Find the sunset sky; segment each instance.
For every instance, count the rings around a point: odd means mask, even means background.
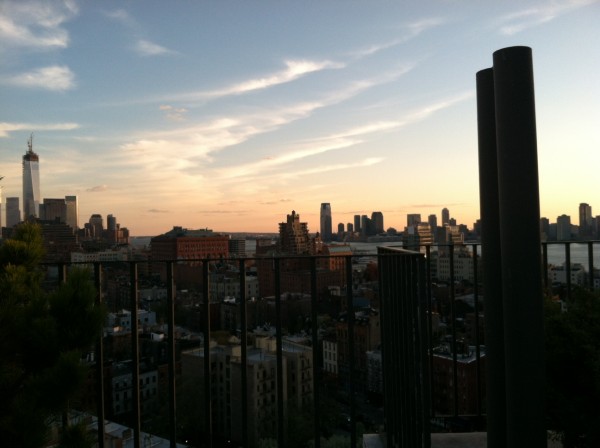
[[[39,154],[42,198],[78,195],[80,226],[94,213],[112,214],[134,235],[156,235],[177,226],[225,231],[277,232],[277,225],[294,209],[317,232],[320,202],[331,202],[333,224],[352,222],[352,215],[382,211],[385,227],[405,228],[407,213],[438,214],[446,206],[457,221],[471,226],[479,216],[475,72],[491,66],[494,50],[522,44],[533,48],[537,119],[541,213],[552,221],[565,212],[576,225],[578,203],[591,203],[594,215],[600,215],[600,4],[593,0],[527,1],[246,1],[0,1],[0,174],[4,197],[21,196],[21,162],[30,133],[34,133],[34,151]]]

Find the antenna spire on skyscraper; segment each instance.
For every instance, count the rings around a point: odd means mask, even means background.
[[[28,152],[31,153],[33,152],[33,148],[32,150],[33,144],[33,133],[31,133],[30,137],[27,142],[28,146]]]

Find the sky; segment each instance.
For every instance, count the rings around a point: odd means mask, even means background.
[[[353,222],[353,215],[382,211],[385,226],[403,230],[408,213],[439,214],[444,206],[458,222],[471,226],[479,216],[475,75],[491,65],[494,50],[521,44],[533,48],[541,214],[552,221],[565,212],[577,224],[579,202],[589,202],[594,214],[600,214],[600,78],[600,4],[599,0],[515,1],[292,1],[280,0],[232,1],[24,1],[0,0],[0,173],[3,197],[22,196],[22,158],[32,132],[34,151],[39,155],[42,199],[78,195],[80,226],[94,213],[111,214],[135,236],[163,234],[174,226],[229,232],[275,232],[293,209],[314,233],[319,230],[320,203],[330,202],[333,224]]]

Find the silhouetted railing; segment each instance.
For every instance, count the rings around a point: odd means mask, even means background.
[[[427,435],[432,429],[485,430],[484,342],[482,338],[481,257],[478,244],[422,246],[417,253],[384,248],[371,259],[379,263],[378,290],[381,307],[382,348],[386,391],[406,394],[406,384],[410,385],[410,392],[395,407],[386,402],[384,413],[389,432],[391,419],[402,416],[403,434],[407,441],[396,440],[391,446],[408,446],[417,439],[420,446],[427,446]],[[114,307],[129,307],[131,314],[131,357],[132,361],[131,418],[125,423],[131,430],[134,446],[142,446],[142,426],[139,329],[138,319],[140,280],[139,269],[160,271],[166,291],[164,322],[167,328],[166,428],[160,432],[174,448],[181,435],[177,405],[178,365],[175,326],[178,303],[176,283],[179,270],[195,262],[195,281],[202,293],[194,310],[202,309],[204,376],[203,399],[198,404],[203,410],[201,439],[181,442],[199,446],[221,446],[221,435],[216,433],[214,417],[215,391],[211,380],[217,372],[211,360],[211,311],[216,299],[209,285],[216,265],[236,265],[239,284],[239,296],[236,301],[240,315],[238,330],[241,343],[240,365],[241,369],[241,427],[237,443],[250,447],[249,421],[248,384],[248,306],[250,298],[246,296],[248,266],[268,262],[273,276],[273,298],[275,310],[276,392],[275,438],[278,446],[285,446],[290,429],[286,427],[288,411],[282,398],[286,396],[284,374],[282,296],[286,292],[281,279],[294,275],[293,268],[308,272],[309,283],[296,282],[310,298],[309,337],[312,348],[311,376],[313,380],[311,417],[314,446],[319,447],[323,431],[323,404],[326,400],[323,378],[319,314],[326,294],[318,273],[320,267],[333,257],[295,257],[219,259],[93,263],[93,275],[99,305],[106,301],[106,272],[113,276],[116,266],[127,272],[128,302],[121,301]],[[354,301],[358,282],[353,263],[366,254],[342,256],[343,262],[336,265],[339,274],[337,285],[344,294],[339,298],[347,333],[343,377],[347,398],[349,429],[352,446],[357,446],[357,421],[361,417],[356,394],[364,385],[360,383],[356,354],[355,325]],[[103,448],[109,393],[106,372],[105,340],[101,337],[95,348],[95,394],[98,446]],[[472,341],[463,341],[459,334],[459,326],[465,334],[464,320],[457,307],[466,292],[472,301]],[[467,384],[461,379],[470,372],[462,369],[468,354],[474,364],[475,404],[467,406],[463,388]],[[573,243],[558,243],[564,247],[566,277],[565,292],[567,298],[571,298],[571,250]],[[586,242],[589,275],[585,285],[594,288],[594,246],[600,242]],[[541,253],[545,285],[551,287],[548,276],[551,262],[548,247],[554,243],[543,243]],[[58,266],[57,282],[64,282],[72,264]],[[398,292],[409,298],[408,302],[390,302]],[[396,316],[403,316],[402,325],[393,325]],[[457,261],[461,256],[465,261],[457,272]],[[391,333],[400,345],[390,344]],[[445,369],[444,377],[438,374]]]

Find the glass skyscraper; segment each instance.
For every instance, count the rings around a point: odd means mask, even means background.
[[[33,134],[28,141],[28,150],[23,157],[23,217],[25,221],[29,216],[39,217],[40,193],[39,166],[39,156],[32,150],[33,142]]]
[[[320,229],[321,237],[323,241],[331,241],[332,235],[332,223],[331,208],[330,203],[322,203],[320,211]]]

